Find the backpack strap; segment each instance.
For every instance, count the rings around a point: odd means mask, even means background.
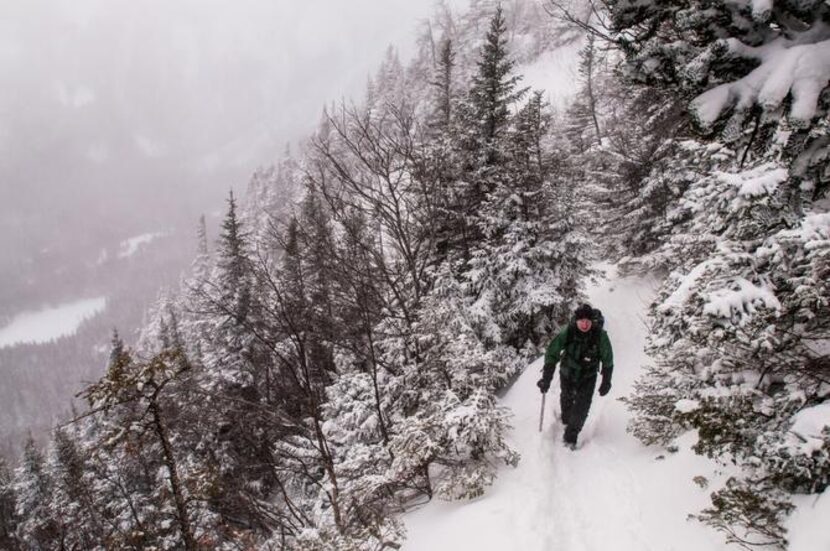
[[[566,327],[566,336],[563,348],[563,352],[569,348],[573,341],[573,331],[575,328],[575,322],[571,321]]]

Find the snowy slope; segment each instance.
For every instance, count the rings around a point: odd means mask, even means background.
[[[533,63],[517,67],[517,74],[523,75],[520,85],[529,87],[533,90],[539,90],[544,92],[544,97],[556,110],[565,110],[581,86],[578,70],[579,62],[579,53],[584,44],[584,40],[577,40],[566,45],[545,52]]]
[[[697,522],[687,520],[687,514],[697,512],[709,504],[708,495],[723,476],[713,476],[714,464],[688,451],[695,435],[684,437],[679,453],[662,455],[658,448],[646,448],[624,431],[630,414],[616,398],[628,394],[643,363],[648,361],[642,352],[646,330],[643,323],[645,307],[653,291],[653,283],[641,280],[611,278],[589,291],[592,303],[603,310],[615,353],[616,367],[612,392],[603,399],[597,395],[577,451],[568,450],[561,445],[562,426],[558,421],[558,376],[548,396],[544,431],[538,432],[540,395],[535,383],[540,375],[541,359],[530,366],[505,397],[504,404],[514,411],[512,443],[523,457],[517,469],[505,468],[492,488],[478,500],[450,503],[435,501],[405,517],[409,536],[404,551],[515,550],[605,551],[609,549],[647,551],[719,551],[727,548],[719,534]],[[706,490],[691,480],[698,475],[706,476],[711,485]]]

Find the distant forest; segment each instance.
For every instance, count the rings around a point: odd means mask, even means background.
[[[130,342],[135,341],[148,309],[157,298],[161,288],[175,286],[188,268],[196,232],[188,236],[167,235],[144,245],[132,257],[118,258],[116,246],[105,261],[82,263],[62,259],[30,286],[22,273],[3,290],[16,295],[0,302],[9,309],[6,321],[26,305],[27,310],[34,304],[54,304],[97,296],[107,296],[107,307],[103,312],[82,323],[76,332],[48,343],[12,345],[0,348],[0,405],[0,454],[11,460],[20,456],[26,437],[31,433],[39,441],[46,441],[52,425],[70,417],[70,401],[85,385],[97,379],[105,372],[110,338],[114,328],[120,328]]]

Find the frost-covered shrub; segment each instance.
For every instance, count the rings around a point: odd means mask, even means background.
[[[785,493],[763,482],[731,478],[724,488],[714,493],[712,497],[712,506],[690,517],[701,521],[726,534],[726,541],[748,550],[755,548],[774,549],[787,549],[786,531],[782,527],[782,521],[793,508]]]
[[[375,525],[368,522],[366,526],[358,527],[347,533],[341,533],[331,527],[319,526],[311,527],[301,532],[296,539],[286,542],[275,536],[268,543],[276,548],[285,548],[292,551],[381,551],[400,548],[404,539],[405,533],[403,525],[399,521],[389,518]]]
[[[397,413],[395,433],[390,442],[390,451],[394,457],[389,476],[427,484],[430,495],[434,493],[446,498],[461,498],[479,495],[491,484],[499,464],[515,465],[519,456],[504,442],[509,426],[508,412],[496,402],[495,392],[518,371],[525,362],[517,351],[505,346],[492,347],[485,344],[486,340],[477,330],[470,311],[472,303],[448,268],[444,266],[437,272],[433,291],[425,298],[415,339],[421,352],[420,362],[401,365],[403,385],[399,394],[405,409]]]
[[[664,248],[684,260],[665,283],[651,310],[652,331],[648,349],[658,360],[637,383],[629,402],[636,415],[629,429],[644,442],[666,444],[685,430],[697,430],[696,452],[741,466],[742,474],[725,489],[713,495],[713,506],[697,517],[727,533],[730,541],[744,545],[786,545],[781,521],[790,510],[786,493],[823,491],[830,467],[825,433],[813,427],[809,441],[791,429],[813,408],[822,407],[828,395],[825,343],[828,336],[827,289],[826,277],[830,230],[827,219],[821,212],[798,219],[790,171],[775,163],[761,163],[751,168],[714,171],[691,185],[679,203],[689,214]]]
[[[442,407],[444,411],[444,429],[446,437],[446,454],[442,457],[440,462],[447,467],[437,485],[437,491],[441,496],[452,499],[478,497],[494,481],[498,464],[516,465],[519,460],[519,454],[510,448],[504,441],[509,425],[509,411],[496,403],[496,397],[487,389],[478,389],[461,403],[454,395],[448,394]]]

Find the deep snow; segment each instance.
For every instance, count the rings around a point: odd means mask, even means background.
[[[523,455],[517,468],[504,467],[494,485],[481,497],[472,501],[448,503],[436,500],[405,516],[408,536],[404,551],[457,551],[471,549],[478,551],[605,551],[609,549],[647,551],[722,551],[733,548],[726,545],[719,533],[687,517],[709,505],[709,494],[723,483],[728,473],[708,459],[697,456],[689,449],[697,437],[692,432],[680,438],[677,453],[646,447],[625,431],[630,414],[618,398],[628,394],[643,365],[650,361],[643,351],[646,335],[645,310],[654,292],[655,282],[642,279],[619,279],[612,276],[588,290],[592,304],[602,309],[615,354],[615,369],[612,392],[603,399],[596,395],[590,415],[574,452],[561,445],[562,427],[558,419],[558,375],[548,395],[543,433],[538,432],[541,397],[535,384],[540,375],[542,358],[530,365],[502,401],[514,414],[510,443]],[[826,496],[808,496],[795,500],[799,507],[789,522],[791,551],[813,551],[830,549],[830,536],[822,531],[821,512],[829,509],[830,501]]]

